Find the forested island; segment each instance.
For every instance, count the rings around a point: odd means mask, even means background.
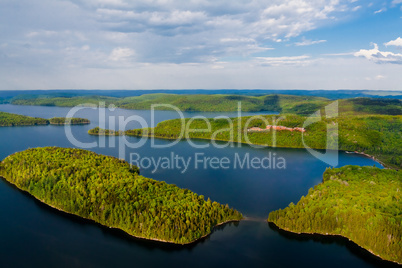
[[[238,221],[242,219],[242,214],[228,206],[207,200],[203,196],[167,183],[139,176],[139,169],[122,160],[113,157],[101,155],[86,150],[52,147],[30,149],[10,155],[0,163],[0,175],[20,189],[29,193],[39,200],[59,210],[92,220],[100,224],[113,228],[118,228],[135,237],[179,244],[185,244],[193,242],[211,233],[214,226],[232,221]]]
[[[372,253],[386,260],[402,264],[402,172],[398,171],[373,167],[347,166],[340,168],[327,169],[324,174],[322,183],[309,190],[308,195],[302,197],[296,205],[292,203],[286,208],[271,212],[268,217],[268,221],[287,231],[298,233],[333,235],[340,235],[348,238]]]
[[[188,127],[182,138],[208,139],[256,144],[260,145],[293,148],[304,148],[303,139],[306,145],[315,149],[327,149],[327,128],[338,125],[339,150],[363,152],[374,157],[387,166],[399,169],[402,167],[402,141],[401,137],[402,121],[402,116],[378,115],[351,115],[332,118],[323,118],[319,121],[306,127],[306,133],[285,131],[279,131],[257,132],[250,133],[246,131],[252,127],[258,127],[265,128],[266,124],[261,118],[249,121],[250,117],[232,118],[233,125],[226,119],[207,119],[212,129],[207,130],[207,122],[202,119],[175,119],[161,122],[154,128],[128,130],[123,133],[130,136],[143,136],[170,139],[180,138],[182,123]],[[291,128],[302,127],[308,117],[296,115],[284,115],[284,119],[276,121],[280,115],[265,115],[260,117],[265,119],[272,125],[274,121],[279,125]],[[93,135],[123,135],[120,131],[113,132],[96,128],[88,132]]]
[[[124,131],[118,131],[106,129],[101,128],[97,127],[94,128],[89,130],[88,133],[88,134],[92,135],[105,136],[119,136],[124,135]]]
[[[87,119],[79,118],[65,118],[59,117],[48,119],[39,118],[9,113],[0,111],[0,126],[22,126],[45,125],[50,125],[48,124],[57,125],[77,125],[88,124],[91,122]]]
[[[154,94],[145,94],[140,96],[126,97],[90,96],[65,96],[43,95],[30,95],[26,96],[22,95],[8,101],[16,105],[34,105],[71,107],[84,104],[97,106],[103,103],[107,106],[111,104],[124,109],[147,110],[151,109],[153,104],[168,104],[173,105],[183,111],[237,111],[238,107],[238,102],[241,102],[241,107],[242,111],[247,112],[271,111],[281,113],[305,115],[309,115],[322,108],[334,101],[330,99],[322,97],[278,94],[274,94],[255,96],[238,95],[228,94],[216,94],[212,95],[202,94],[175,94],[158,93]],[[402,102],[398,99],[377,98],[359,97],[360,98],[339,99],[339,112],[344,115],[351,114],[375,114],[398,115],[402,114]],[[156,106],[155,109],[162,110],[170,110],[170,108],[165,106]]]
[[[90,124],[90,122],[88,119],[80,118],[68,118],[60,117],[57,117],[49,119],[49,123],[53,125],[77,125]]]

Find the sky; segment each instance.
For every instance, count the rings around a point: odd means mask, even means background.
[[[351,89],[402,90],[402,0],[373,1],[361,0],[250,0],[134,0],[0,0],[0,90],[57,89],[310,89]]]

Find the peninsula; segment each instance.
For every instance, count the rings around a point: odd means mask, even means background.
[[[21,190],[25,191],[44,203],[59,210],[91,220],[108,227],[120,229],[135,237],[178,244],[186,244],[191,243],[211,233],[215,226],[228,222],[242,220],[242,214],[228,206],[207,200],[203,196],[167,183],[147,178],[139,175],[139,169],[122,160],[112,157],[97,154],[86,150],[51,147],[30,149],[10,155],[0,163],[0,175]]]
[[[308,195],[302,197],[296,205],[292,203],[286,208],[271,212],[268,217],[268,221],[273,223],[281,229],[295,233],[334,235],[344,236],[370,252],[384,259],[402,264],[402,172],[393,170],[370,167],[347,166],[340,168],[327,169],[324,174],[322,183],[309,190]]]
[[[370,155],[388,167],[402,169],[402,140],[399,135],[402,128],[402,115],[357,115],[341,116],[334,118],[321,118],[316,122],[304,128],[303,124],[308,118],[304,116],[290,115],[263,115],[256,119],[250,120],[251,117],[246,117],[227,119],[174,119],[161,122],[154,128],[135,129],[124,131],[111,131],[98,128],[91,129],[88,133],[92,135],[120,135],[153,137],[167,139],[185,138],[215,140],[246,143],[272,147],[272,146],[288,148],[304,148],[308,146],[314,149],[327,149],[327,128],[338,126],[338,140],[339,150],[363,153]],[[266,122],[275,122],[282,127],[278,130],[274,127],[267,128]],[[250,131],[250,129],[264,129],[264,131]],[[287,131],[290,129],[299,129],[302,131]],[[185,126],[185,130],[182,134],[182,126]]]

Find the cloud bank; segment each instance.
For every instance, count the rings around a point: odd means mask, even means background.
[[[389,41],[390,42],[385,43],[385,46],[393,46],[402,47],[402,38],[400,37],[397,38],[397,39]],[[401,4],[402,2],[402,0],[401,0]]]
[[[402,54],[390,52],[380,51],[378,45],[374,43],[374,47],[373,49],[365,50],[367,49],[362,49],[354,54],[354,56],[359,57],[363,57],[376,63],[385,63],[402,64]]]
[[[310,35],[314,30],[349,22],[352,17],[364,12],[371,13],[385,7],[376,5],[369,8],[360,1],[352,0],[277,0],[268,1],[196,0],[179,1],[174,0],[65,0],[61,1],[1,0],[0,6],[0,89],[74,88],[246,88],[352,88],[373,86],[373,84],[364,84],[365,77],[374,77],[380,73],[377,66],[366,65],[368,60],[375,63],[401,63],[400,52],[380,51],[377,45],[372,49],[356,51],[325,51],[321,54],[314,50],[331,46],[331,40],[325,37]],[[343,71],[345,67],[340,65],[346,57],[350,66],[359,66],[368,73],[352,75]],[[390,82],[400,70],[393,67],[382,81],[388,83],[387,88],[394,86]],[[401,42],[399,38],[384,44],[399,49]],[[394,0],[386,6],[387,11],[400,4],[400,0]],[[350,56],[324,56],[333,53]],[[379,43],[387,40],[370,40]]]

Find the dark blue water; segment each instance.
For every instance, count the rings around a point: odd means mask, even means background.
[[[256,267],[288,267],[292,266],[307,267],[316,266],[337,267],[384,267],[386,263],[379,261],[344,239],[321,237],[305,237],[286,234],[271,227],[264,221],[270,211],[285,207],[291,202],[297,202],[301,196],[307,194],[308,189],[321,182],[323,173],[328,165],[316,159],[304,150],[269,148],[257,149],[246,145],[223,148],[219,149],[211,146],[203,149],[194,149],[187,141],[181,141],[171,148],[157,149],[151,147],[151,140],[147,140],[141,148],[124,148],[124,156],[128,161],[132,152],[144,157],[170,157],[172,153],[185,158],[195,158],[196,153],[211,157],[234,159],[236,154],[241,158],[247,156],[261,158],[275,154],[276,158],[282,157],[286,162],[286,169],[272,169],[235,168],[231,165],[228,169],[198,168],[192,163],[185,172],[178,168],[153,170],[153,166],[141,170],[142,175],[184,187],[222,203],[227,203],[252,219],[218,228],[213,234],[200,242],[189,246],[175,246],[134,239],[117,230],[111,230],[90,222],[55,211],[16,189],[4,180],[0,180],[0,267],[55,267],[224,267],[228,266],[237,267],[243,266]],[[32,127],[0,127],[0,160],[12,153],[32,147],[49,146],[74,147],[65,135],[65,127],[55,126],[36,126]],[[107,146],[115,142],[117,145],[125,139],[131,144],[139,142],[140,138],[130,137],[97,137],[87,135],[88,130],[103,123],[99,119],[97,110],[86,109],[75,115],[91,119],[91,125],[71,127],[74,138],[83,143],[97,142],[102,145],[91,149],[98,153],[119,157],[119,148]],[[66,115],[70,108],[0,105],[0,111],[4,111],[46,118]],[[357,165],[380,165],[371,159],[351,154],[340,153],[339,157],[340,165],[352,164]],[[151,122],[151,115],[149,111],[133,111],[117,109],[113,112],[106,111],[106,115],[127,117],[136,114]],[[177,113],[168,111],[158,111],[155,115],[155,123],[165,120],[178,117]],[[216,117],[217,113],[186,113],[185,116],[204,115],[208,117]],[[166,140],[155,140],[156,145],[165,145],[173,142]],[[193,141],[199,145],[210,146],[208,141]],[[132,122],[126,128],[137,127],[138,123]],[[118,125],[106,126],[119,129]],[[225,115],[236,116],[236,112]]]

